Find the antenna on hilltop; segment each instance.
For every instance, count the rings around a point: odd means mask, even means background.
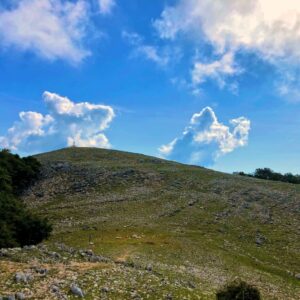
[[[76,146],[75,140],[73,140],[73,142],[72,147],[75,148]]]

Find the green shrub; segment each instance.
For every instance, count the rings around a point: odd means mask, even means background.
[[[37,244],[41,242],[49,237],[52,230],[52,227],[47,220],[48,219],[43,219],[31,214],[27,212],[21,217],[17,220],[16,225],[16,239],[20,246],[29,245],[33,245]]]
[[[14,194],[18,195],[19,194],[30,185],[33,181],[37,179],[39,172],[40,168],[40,164],[35,158],[31,157],[20,158],[19,155],[15,155],[11,154],[9,150],[5,149],[0,152],[0,168],[4,169],[7,173],[10,178],[11,182],[11,186]]]
[[[261,298],[259,290],[257,288],[242,281],[235,281],[227,285],[219,291],[217,292],[216,297],[217,300],[260,300]]]
[[[4,168],[0,166],[0,191],[4,191],[10,193],[12,192],[12,185],[11,178],[8,173]]]
[[[275,172],[269,168],[257,168],[253,174],[249,174],[242,172],[234,172],[234,174],[242,176],[246,176],[251,177],[268,180],[286,182],[296,184],[300,184],[300,175],[294,175],[290,173],[283,174],[276,172]]]
[[[40,168],[40,164],[34,157],[21,158],[17,155],[13,155],[7,150],[2,150],[0,153],[0,248],[22,246],[36,244],[49,237],[52,228],[46,219],[40,218],[34,215],[27,210],[24,204],[17,196],[32,183],[38,176]]]

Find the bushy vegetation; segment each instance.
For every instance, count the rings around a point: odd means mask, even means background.
[[[0,153],[0,248],[20,246],[36,244],[48,237],[52,229],[51,226],[46,219],[42,219],[34,215],[27,210],[24,204],[18,197],[26,187],[27,187],[37,178],[40,167],[40,163],[35,158],[31,157],[21,158],[17,155],[13,155],[7,150],[2,150]]]
[[[29,157],[21,158],[17,155],[11,154],[9,150],[4,149],[0,153],[0,187],[2,187],[2,182],[6,187],[8,187],[10,191],[16,195],[18,195],[36,179],[38,175],[40,167],[40,163],[33,157]]]
[[[300,175],[294,175],[290,173],[283,174],[276,172],[275,172],[269,168],[257,168],[253,174],[249,174],[242,172],[236,172],[235,174],[243,176],[253,177],[256,178],[269,180],[286,182],[296,184],[300,184]]]
[[[218,292],[216,296],[217,300],[260,300],[261,298],[259,290],[257,288],[242,281],[235,281],[232,283],[227,285],[222,289]]]

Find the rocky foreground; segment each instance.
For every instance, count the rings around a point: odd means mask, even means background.
[[[4,249],[0,250],[0,290],[6,290],[5,294],[0,295],[0,299],[20,299],[69,299],[75,297],[93,299],[173,299],[172,292],[177,289],[184,291],[181,299],[203,299],[194,292],[196,285],[190,281],[184,281],[166,277],[155,270],[151,264],[141,265],[126,261],[126,257],[121,257],[114,261],[110,259],[96,254],[91,250],[77,250],[62,244],[55,244],[50,250],[46,245],[32,246],[21,248]]]

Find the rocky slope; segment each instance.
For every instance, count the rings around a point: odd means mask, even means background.
[[[19,299],[74,299],[83,295],[85,299],[215,299],[216,290],[226,283],[238,277],[257,286],[265,299],[300,299],[300,238],[300,186],[229,175],[194,166],[188,166],[141,155],[106,150],[85,148],[69,148],[36,156],[43,164],[41,177],[37,183],[26,192],[23,198],[33,211],[50,219],[54,225],[54,232],[50,240],[41,245],[19,249],[0,250],[0,296],[18,295]]]

